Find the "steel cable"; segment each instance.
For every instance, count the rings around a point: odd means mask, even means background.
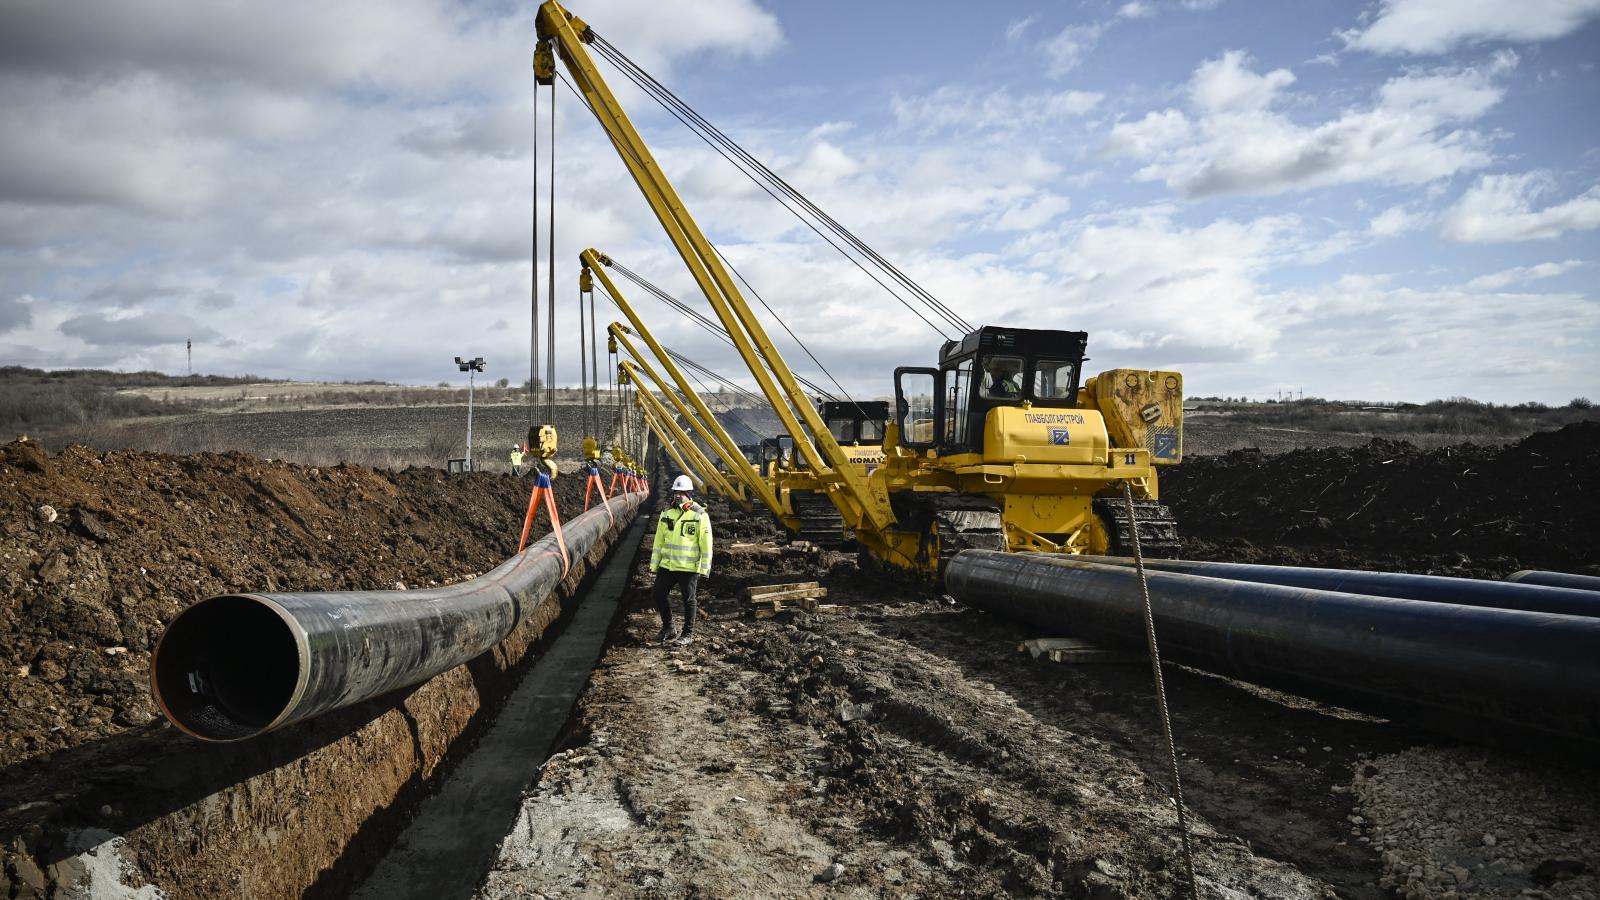
[[[1195,878],[1191,842],[1177,761],[1177,757],[1156,634],[1153,613],[1130,481],[1124,479],[1123,484],[1128,523],[1134,554],[1135,566],[1141,593],[1143,615],[1159,714],[1167,752],[1173,799],[1175,803],[1190,897],[1194,900],[1198,899],[1198,886]]]
[[[964,332],[972,330],[971,325],[940,300],[884,257],[719,129],[613,45],[591,31],[594,47],[621,72],[715,149],[717,144],[744,161],[744,166],[728,160],[759,185],[764,181],[797,203],[839,237],[909,291],[912,295],[954,327]],[[774,196],[789,211],[847,258],[854,259],[823,235],[795,209]],[[880,286],[905,305],[900,295],[879,281]],[[942,330],[928,323],[946,337]]]

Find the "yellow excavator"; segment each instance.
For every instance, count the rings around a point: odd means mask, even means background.
[[[680,102],[556,0],[539,6],[535,72],[540,84],[553,84],[557,56],[604,131],[794,445],[794,470],[806,469],[817,496],[828,498],[846,534],[882,565],[937,579],[947,558],[966,547],[1025,552],[1120,554],[1127,550],[1131,517],[1147,553],[1161,556],[1176,548],[1176,528],[1159,497],[1158,468],[1182,461],[1182,377],[1178,372],[1116,369],[1081,380],[1088,336],[1083,332],[983,326],[943,344],[934,367],[899,367],[894,374],[894,417],[885,429],[881,465],[856,463],[779,353],[721,256],[705,236],[596,67],[591,46],[654,98]],[[1120,496],[1124,483],[1132,487],[1133,509]]]

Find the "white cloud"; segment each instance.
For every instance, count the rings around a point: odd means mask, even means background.
[[[960,130],[1002,130],[1031,129],[1054,124],[1061,120],[1081,116],[1095,108],[1104,97],[1099,93],[1074,90],[1014,95],[1004,87],[986,90],[964,84],[943,86],[927,94],[911,96],[895,96],[891,102],[891,110],[897,123],[903,127],[924,132],[947,129]]]
[[[1311,380],[1305,391],[1351,398],[1422,400],[1465,395],[1492,402],[1515,403],[1535,397],[1551,400],[1593,392],[1593,358],[1600,349],[1600,303],[1581,294],[1478,291],[1455,287],[1424,291],[1372,278],[1343,278],[1331,284],[1277,294],[1268,315],[1281,334],[1277,349]],[[1364,364],[1351,366],[1352,358],[1363,358]]]
[[[1030,16],[1013,20],[1009,22],[1004,32],[1005,40],[1009,43],[1014,43],[1020,40],[1035,21],[1035,17]]]
[[[398,0],[379,9],[354,1],[292,0],[263,7],[152,0],[135,8],[113,2],[55,3],[0,4],[0,239],[0,298],[0,319],[8,359],[52,366],[182,369],[181,341],[195,338],[197,366],[278,376],[434,380],[430,360],[444,343],[506,361],[526,354],[530,261],[529,198],[532,7],[466,6],[446,0]],[[585,18],[658,76],[689,55],[761,55],[782,45],[777,19],[750,0],[718,0],[673,10],[645,0],[590,0]],[[638,196],[614,189],[626,180],[606,139],[560,86],[560,297],[570,288],[570,262],[584,243],[625,248],[649,223]],[[806,176],[836,175],[841,160],[820,146],[804,163]],[[635,122],[650,128],[660,115],[634,104]]]
[[[26,326],[32,323],[31,298],[24,296],[0,299],[0,335]]]
[[[1600,185],[1596,185],[1577,197],[1542,209],[1533,209],[1533,201],[1550,190],[1553,180],[1543,172],[1483,176],[1443,217],[1441,234],[1451,240],[1467,243],[1515,242],[1555,238],[1569,230],[1589,230],[1600,228]]]
[[[1270,354],[1278,332],[1263,316],[1268,304],[1257,280],[1281,258],[1299,246],[1300,223],[1292,217],[1263,217],[1242,223],[1223,218],[1202,226],[1187,226],[1175,221],[1175,209],[1155,207],[1081,219],[1064,225],[1058,230],[1027,235],[1014,248],[1032,264],[1059,274],[1054,301],[1042,310],[1024,312],[1036,327],[1069,327],[1048,322],[1062,310],[1072,310],[1075,328],[1088,327],[1097,347],[1115,349],[1123,359],[1142,358],[1141,365],[1161,366],[1260,358]]]
[[[1068,25],[1041,45],[1047,61],[1047,73],[1053,77],[1060,77],[1078,67],[1086,56],[1097,46],[1106,29],[1105,25],[1098,23]]]
[[[187,315],[162,311],[144,311],[128,314],[119,314],[112,312],[92,312],[71,317],[60,324],[59,329],[61,333],[95,346],[114,346],[149,347],[163,344],[178,345],[191,338],[209,340],[219,337],[216,331],[198,323]]]
[[[1135,176],[1141,180],[1158,180],[1189,197],[1225,194],[1268,194],[1348,183],[1420,184],[1486,165],[1491,161],[1487,137],[1459,126],[1479,118],[1504,96],[1493,77],[1504,70],[1504,60],[1498,60],[1485,69],[1445,69],[1396,77],[1383,84],[1369,107],[1346,109],[1336,120],[1301,126],[1278,109],[1295,76],[1285,68],[1258,75],[1240,50],[1200,64],[1189,81],[1188,112],[1171,108],[1115,125],[1105,145],[1106,152],[1150,160]]]
[[[1119,7],[1116,14],[1118,18],[1134,19],[1149,18],[1155,14],[1155,10],[1148,0],[1130,0]]]
[[[1365,30],[1352,30],[1342,35],[1350,47],[1380,54],[1442,54],[1461,44],[1494,40],[1526,43],[1549,40],[1569,35],[1600,13],[1600,0],[1519,0],[1515,3],[1492,0],[1383,0],[1379,15]]]
[[[1399,205],[1390,207],[1370,220],[1369,229],[1371,234],[1381,237],[1391,237],[1417,230],[1428,222],[1429,216],[1412,212]]]
[[[1475,278],[1466,284],[1467,290],[1480,291],[1496,291],[1509,286],[1555,277],[1585,265],[1581,260],[1567,260],[1562,262],[1548,262],[1530,266],[1519,266]]]
[[[1219,58],[1202,63],[1194,72],[1190,84],[1190,99],[1194,108],[1204,114],[1248,114],[1261,112],[1272,102],[1279,91],[1295,81],[1295,76],[1287,69],[1276,69],[1264,75],[1258,75],[1245,67],[1246,57],[1241,51],[1229,51]]]

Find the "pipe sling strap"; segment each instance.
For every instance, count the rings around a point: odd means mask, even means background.
[[[591,465],[586,481],[584,508],[587,512],[591,504],[591,493],[597,489],[608,514],[608,518],[614,526],[615,520],[603,481],[600,476],[598,467]]]
[[[518,554],[526,548],[530,531],[535,519],[542,498],[550,519],[552,532],[556,537],[562,560],[564,579],[570,571],[570,558],[555,502],[550,476],[546,473],[540,472],[536,479],[523,525],[519,542]]]

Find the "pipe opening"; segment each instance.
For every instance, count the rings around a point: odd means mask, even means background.
[[[215,741],[237,740],[258,734],[285,712],[296,690],[301,661],[293,630],[270,605],[248,596],[225,595],[204,600],[186,609],[167,627],[152,661],[152,681],[160,704],[177,727],[197,737]]]

